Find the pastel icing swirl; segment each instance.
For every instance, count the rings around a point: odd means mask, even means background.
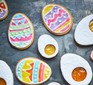
[[[14,16],[11,21],[9,29],[9,40],[10,42],[13,46],[21,48],[22,47],[27,47],[25,46],[29,45],[29,43],[31,43],[33,39],[34,31],[30,21],[25,17],[27,16],[22,15],[24,14],[19,13],[15,15]]]
[[[36,59],[37,60],[33,59],[25,59],[27,60],[22,60],[18,65],[16,71],[18,79],[24,83],[29,84],[38,84],[39,82],[39,84],[47,80],[49,77],[51,73],[49,66],[48,66],[42,62]]]
[[[7,14],[7,9],[6,2],[4,0],[0,0],[0,19],[4,18]]]
[[[56,33],[63,33],[67,31],[71,26],[71,17],[69,13],[67,12],[65,8],[61,8],[63,7],[56,5],[58,6],[54,5],[55,6],[51,5],[48,5],[50,6],[46,6],[43,11],[43,16],[44,22],[50,30]]]

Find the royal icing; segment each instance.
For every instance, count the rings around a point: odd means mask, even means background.
[[[46,27],[54,33],[64,34],[66,32],[71,29],[72,23],[72,18],[70,14],[64,7],[57,5],[49,5],[45,7],[44,8],[42,12],[43,18],[45,25],[46,26],[48,26]]]
[[[21,60],[18,64],[16,70],[16,74],[19,80],[24,83],[27,84],[40,84],[44,82],[49,79],[49,78],[51,75],[51,68],[45,63],[37,59],[29,58],[28,58]]]
[[[92,51],[90,56],[93,61],[93,51]]]
[[[8,9],[5,1],[4,0],[0,0],[0,20],[6,17],[7,15]]]
[[[9,33],[8,31],[9,35],[9,40],[12,45],[18,48],[24,48],[30,44],[33,40],[34,36],[34,30],[32,25],[29,19],[24,15],[20,13],[16,14],[15,14],[11,21],[9,29]]]

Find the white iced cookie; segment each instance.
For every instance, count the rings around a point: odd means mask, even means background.
[[[56,56],[58,52],[58,44],[56,40],[52,37],[50,35],[44,34],[45,35],[41,35],[38,40],[38,49],[41,55],[44,57],[50,59],[48,58],[52,58]]]
[[[14,84],[13,75],[13,74],[10,68],[4,61],[0,60],[0,85],[13,85]]]
[[[56,82],[52,82],[47,85],[62,85]]]
[[[89,84],[92,79],[92,70],[88,62],[80,56],[75,54],[69,53],[67,54],[66,54],[62,56],[60,64],[61,64],[61,69],[64,79],[71,85],[89,85]]]
[[[76,28],[75,34],[74,38],[75,36],[75,40],[78,44],[82,45],[86,45],[84,46],[89,45],[93,45],[93,20],[92,22],[93,18],[93,14],[90,15],[86,17],[80,21]]]
[[[92,50],[90,57],[92,61],[93,59],[93,51]]]

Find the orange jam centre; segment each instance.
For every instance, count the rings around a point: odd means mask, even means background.
[[[76,68],[75,68],[72,73],[72,77],[75,81],[79,82],[84,80],[86,78],[87,74],[86,70],[84,68],[80,67]]]
[[[45,49],[45,53],[48,55],[50,55],[54,54],[56,49],[54,45],[48,44],[50,45],[46,45]]]
[[[4,79],[0,78],[0,85],[6,85],[6,83]]]

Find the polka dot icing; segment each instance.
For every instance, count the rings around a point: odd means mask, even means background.
[[[32,85],[40,84],[46,81],[50,78],[52,72],[50,67],[49,66],[49,65],[42,61],[38,59],[32,58],[26,58],[24,59],[23,59],[17,64],[16,71],[17,78],[23,83],[26,84],[34,84]]]
[[[67,9],[59,5],[54,4],[50,4],[50,5],[45,6],[42,11],[42,18],[45,26],[48,30],[54,34],[58,35],[62,35],[65,34],[71,30],[73,22],[71,14],[69,13]]]
[[[1,20],[5,19],[8,14],[8,8],[6,3],[5,0],[0,0],[0,20]]]
[[[18,13],[14,15],[10,23],[9,29],[8,32],[9,40],[12,45],[17,48],[22,49],[28,48],[32,43],[34,38],[34,28],[31,22],[27,17],[27,16],[21,13]]]

